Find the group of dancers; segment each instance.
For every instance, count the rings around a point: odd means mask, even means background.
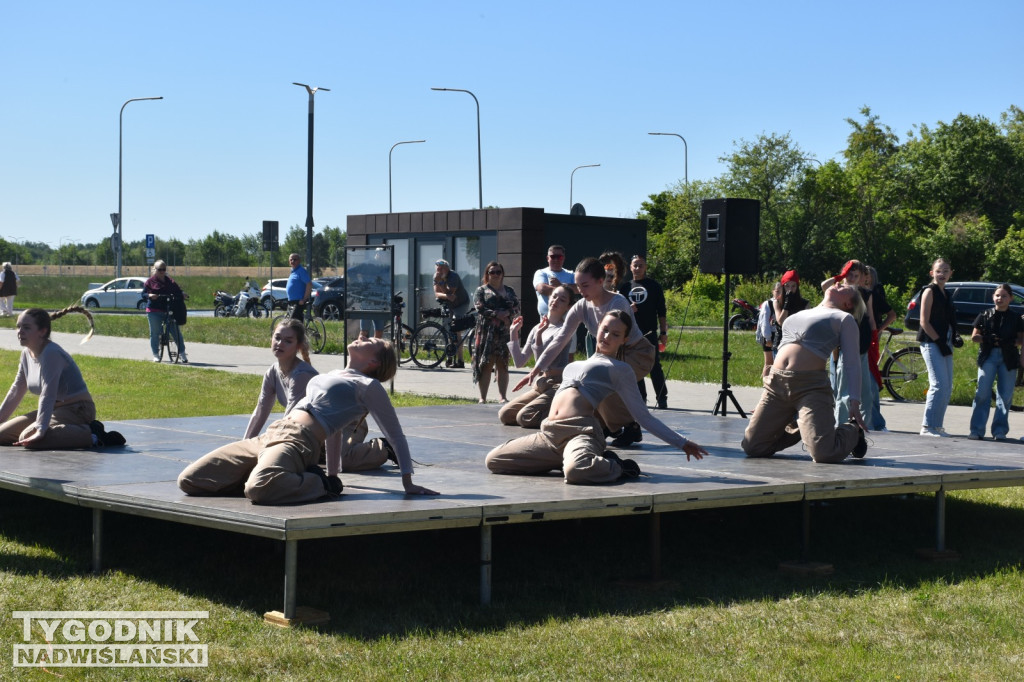
[[[530,388],[499,411],[500,422],[537,430],[492,449],[483,460],[492,473],[528,475],[560,471],[567,484],[603,484],[640,475],[639,466],[605,446],[610,435],[629,445],[642,439],[641,428],[681,452],[688,460],[706,457],[709,451],[666,425],[649,411],[637,385],[652,367],[655,350],[637,327],[627,298],[604,287],[604,264],[587,257],[575,268],[575,284],[552,290],[548,312],[520,346],[521,317],[513,321],[510,353],[520,367],[532,356],[535,365],[515,389]],[[439,492],[415,484],[409,444],[383,384],[397,371],[397,355],[388,340],[362,337],[349,344],[347,368],[320,374],[310,365],[304,327],[299,321],[286,319],[273,330],[270,348],[276,362],[265,373],[257,403],[241,440],[209,452],[182,471],[177,482],[183,493],[198,496],[244,496],[255,504],[295,504],[336,497],[344,490],[338,473],[378,468],[390,460],[398,467],[406,495],[435,495]],[[834,347],[850,355],[857,341],[856,319],[864,310],[854,289],[840,285],[830,289],[819,307],[789,317],[783,327],[779,350],[741,446],[749,457],[765,457],[803,440],[815,462],[835,462],[866,451],[859,407],[859,377],[852,375],[849,384],[853,422],[837,426],[832,418],[831,395],[825,362]],[[92,317],[83,308],[72,307],[51,315],[35,308],[21,313],[17,327],[23,351],[18,374],[0,410],[0,444],[50,449],[67,449],[124,445],[124,438],[95,420],[95,407],[72,357],[50,340],[50,320],[73,311]],[[595,339],[595,352],[587,360],[571,362],[571,343],[581,322]],[[39,410],[7,421],[27,390],[39,395]],[[276,401],[285,408],[283,416],[262,430]],[[368,440],[367,416],[371,416],[384,436]]]

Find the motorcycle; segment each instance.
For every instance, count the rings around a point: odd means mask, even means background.
[[[245,285],[238,295],[232,297],[229,293],[222,291],[217,291],[214,296],[214,317],[251,317],[258,318],[270,316],[270,311],[264,307],[260,300],[260,291],[255,283],[247,281]]]
[[[736,312],[729,318],[728,325],[729,329],[737,331],[754,329],[757,325],[758,313],[758,309],[743,299],[735,297],[732,301],[732,309]]]

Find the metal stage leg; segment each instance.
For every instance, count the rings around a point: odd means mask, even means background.
[[[480,544],[480,595],[481,605],[486,606],[491,603],[491,584],[492,562],[492,526],[485,524],[481,525]]]
[[[95,507],[92,511],[92,573],[99,574],[102,569],[102,546],[103,524],[103,514],[102,510]]]
[[[805,498],[801,501],[802,521],[801,556],[801,561],[806,562],[809,560],[810,552],[810,501]]]
[[[285,563],[284,586],[284,597],[283,614],[286,619],[291,619],[295,617],[296,603],[297,559],[297,540],[285,540]]]
[[[660,512],[651,513],[649,532],[651,571],[652,580],[657,581],[662,580],[662,568]]]
[[[936,493],[935,497],[936,507],[936,551],[942,553],[946,551],[945,524],[945,491],[941,487]]]

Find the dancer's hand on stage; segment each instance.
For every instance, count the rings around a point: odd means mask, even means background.
[[[533,381],[534,375],[536,370],[533,370],[523,379],[518,383],[517,383],[513,389],[513,391],[518,391]]]
[[[412,482],[411,474],[403,474],[402,479],[405,493],[411,495],[439,495],[439,492],[431,490],[422,486],[417,485]]]
[[[688,462],[692,457],[698,460],[703,459],[704,456],[708,456],[711,454],[698,444],[692,441],[689,441],[683,446],[682,451],[686,454]]]
[[[849,402],[850,405],[849,410],[852,418],[861,429],[865,432],[869,431],[864,422],[861,413],[860,402],[852,399]]]
[[[25,428],[19,436],[19,440],[13,444],[17,446],[24,446],[32,442],[39,440],[43,437],[44,433],[38,429],[37,425],[33,424]]]

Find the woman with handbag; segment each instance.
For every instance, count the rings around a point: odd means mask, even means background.
[[[496,373],[501,405],[507,402],[509,343],[511,322],[520,313],[520,303],[515,291],[503,283],[504,269],[500,263],[491,261],[484,270],[483,284],[475,291],[474,306],[478,312],[474,342],[475,348],[473,359],[473,381],[478,384],[480,394],[479,403],[486,403],[492,370]]]
[[[978,369],[977,391],[973,403],[969,440],[980,440],[984,438],[990,407],[993,384],[998,384],[995,415],[991,425],[992,438],[997,441],[1006,441],[1009,430],[1008,413],[1012,400],[1016,375],[1020,360],[1020,347],[1024,342],[1024,318],[1008,309],[1013,296],[1009,283],[998,285],[993,294],[994,307],[979,314],[973,324],[972,341],[980,344],[977,361]]]

